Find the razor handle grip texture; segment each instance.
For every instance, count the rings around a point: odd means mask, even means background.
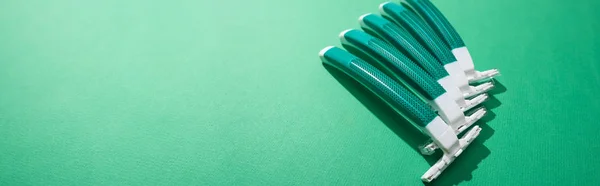
[[[409,91],[397,83],[392,79],[376,68],[359,58],[342,49],[334,47],[324,49],[321,53],[322,61],[326,64],[330,65],[345,73],[374,93],[392,107],[393,109],[402,113],[416,124],[422,127],[424,127],[434,119],[437,115],[431,108]]]
[[[441,66],[439,61],[412,36],[409,32],[384,18],[373,14],[370,14],[362,18],[363,30],[369,30],[375,33],[385,40],[386,40],[398,49],[404,51],[409,56],[436,80],[442,79],[450,74]]]
[[[429,49],[430,52],[444,65],[455,62],[457,61],[444,42],[441,38],[437,36],[433,29],[426,23],[416,14],[403,5],[392,3],[387,3],[383,5],[381,10],[383,15],[390,20],[408,31],[418,40]]]
[[[402,81],[406,82],[410,86],[416,89],[421,94],[425,96],[429,100],[433,100],[445,93],[445,91],[441,85],[415,63],[386,42],[372,36],[362,31],[356,30],[348,30],[343,33],[341,42],[350,44],[358,48],[365,53],[375,57],[376,61],[380,62],[383,66]]]
[[[426,21],[445,41],[450,48],[451,49],[463,47],[465,46],[464,42],[453,26],[449,22],[443,14],[428,0],[406,0],[408,4],[412,6]]]

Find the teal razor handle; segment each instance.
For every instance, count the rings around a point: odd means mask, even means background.
[[[371,35],[377,36],[383,40],[386,40],[396,48],[411,58],[430,75],[437,80],[441,79],[449,75],[441,65],[438,60],[434,57],[413,37],[406,31],[383,17],[373,14],[365,14],[359,18],[361,28]]]
[[[380,59],[375,61],[380,63],[380,66],[387,67],[381,70],[386,70],[398,77],[399,80],[405,80],[408,86],[412,86],[422,95],[428,100],[433,100],[445,93],[445,90],[427,73],[408,58],[393,47],[387,43],[360,30],[351,29],[345,31],[340,34],[340,39],[344,45],[355,48],[374,59]]]
[[[467,76],[459,63],[451,51],[446,47],[444,42],[440,39],[430,26],[426,23],[417,15],[406,7],[406,5],[401,5],[389,2],[380,5],[380,11],[383,16],[400,27],[405,29],[434,55],[452,78],[455,83],[463,93],[465,97],[470,97],[478,95],[488,91],[493,88],[493,84],[490,82],[484,83],[477,86],[470,86],[469,83],[470,80]]]
[[[445,43],[436,35],[432,28],[427,25],[419,16],[410,10],[406,7],[395,3],[388,2],[380,5],[380,13],[386,18],[400,26],[405,29],[415,38],[429,50],[438,60],[443,65],[456,62],[456,59],[449,50],[445,47]]]
[[[496,69],[487,70],[482,72],[475,70],[473,61],[468,49],[463,40],[455,29],[441,12],[428,0],[406,0],[408,4],[412,6],[415,11],[433,28],[437,35],[441,37],[445,42],[447,49],[452,51],[452,53],[457,59],[462,69],[471,82],[489,80],[494,76],[499,75],[499,71]]]
[[[439,36],[444,40],[445,46],[447,46],[451,49],[463,47],[466,45],[455,29],[436,7],[428,0],[406,0],[406,1],[428,24],[430,26],[434,29],[435,33]]]
[[[412,93],[403,87],[379,70],[363,60],[342,49],[331,46],[323,49],[320,53],[321,60],[326,64],[332,66],[345,73],[360,83],[374,93],[388,104],[395,110],[400,113],[401,113],[415,124],[419,126],[424,127],[434,119],[437,115],[429,106],[425,104],[417,97]]]
[[[452,96],[444,90],[444,88],[423,70],[393,47],[385,42],[360,30],[350,29],[340,33],[340,38],[344,46],[357,49],[355,55],[359,53],[363,55],[368,56],[373,60],[366,62],[372,62],[382,67],[382,70],[386,70],[389,74],[393,76],[406,87],[414,89],[416,94],[422,95],[427,103],[436,110],[443,120],[454,128],[459,133],[463,131],[470,126],[479,118],[480,114],[485,114],[485,108],[478,108],[478,115],[465,116],[463,111]]]
[[[424,70],[443,87],[463,110],[467,110],[481,103],[487,99],[487,95],[479,95],[475,98],[467,100],[444,68],[435,57],[434,57],[409,33],[395,24],[380,16],[373,14],[365,14],[358,19],[363,30],[386,41],[405,54],[415,62]]]
[[[426,134],[431,137],[433,142],[430,146],[435,147],[432,149],[441,149],[444,155],[420,177],[425,182],[430,182],[435,179],[459,156],[472,142],[480,133],[481,129],[479,126],[475,126],[460,138],[458,136],[454,129],[445,123],[440,117],[418,98],[382,72],[361,59],[339,48],[330,46],[323,49],[320,53],[321,60],[326,64],[332,66],[345,73],[360,83],[381,98],[395,110],[410,120],[420,128]]]

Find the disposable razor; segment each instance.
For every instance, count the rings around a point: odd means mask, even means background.
[[[460,36],[443,14],[428,0],[406,0],[407,3],[424,19],[445,42],[445,46],[452,51],[453,55],[455,56],[470,82],[478,81],[482,81],[493,77],[499,75],[499,71],[496,69],[487,70],[482,72],[475,70],[473,61],[468,49]]]
[[[323,49],[319,54],[322,61],[326,64],[334,67],[345,73],[360,83],[383,100],[397,112],[417,126],[424,133],[432,138],[434,144],[442,150],[443,156],[430,168],[425,173],[421,178],[425,182],[430,182],[438,177],[471,143],[480,133],[481,129],[479,126],[475,126],[459,139],[454,129],[450,126],[425,104],[414,95],[382,72],[361,59],[337,47],[330,46]]]
[[[359,18],[360,25],[366,32],[386,41],[405,54],[412,59],[435,80],[441,85],[463,110],[467,110],[479,104],[486,99],[480,99],[488,96],[484,94],[480,95],[473,99],[465,99],[465,94],[463,94],[442,66],[440,62],[434,57],[409,33],[395,24],[380,16],[373,14],[365,14]]]
[[[471,116],[465,116],[462,109],[458,105],[443,88],[440,84],[439,84],[424,71],[413,62],[390,45],[381,40],[370,35],[362,31],[353,29],[343,31],[340,35],[340,41],[347,47],[352,47],[362,54],[371,58],[371,62],[376,63],[391,75],[396,77],[396,79],[406,87],[413,88],[415,93],[422,95],[427,103],[437,111],[441,118],[453,128],[456,133],[460,134],[468,128],[476,121],[483,117],[487,111],[483,108],[478,108]],[[432,147],[427,147],[421,151],[425,154],[429,154]],[[484,95],[479,99],[486,99],[488,95]]]
[[[388,2],[380,5],[379,9],[382,16],[395,23],[399,26],[405,29],[430,51],[442,64],[444,68],[449,74],[459,88],[467,97],[480,94],[489,91],[493,86],[492,82],[488,82],[475,86],[470,86],[469,81],[465,73],[451,51],[446,48],[444,42],[434,33],[432,28],[427,25],[420,17],[405,7],[394,3]]]

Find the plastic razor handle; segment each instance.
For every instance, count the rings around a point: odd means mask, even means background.
[[[459,88],[465,97],[471,97],[485,92],[494,86],[491,82],[477,87],[473,87],[469,85],[469,79],[452,53],[447,48],[442,40],[435,33],[432,28],[427,25],[420,17],[406,7],[395,3],[388,2],[380,5],[380,11],[383,16],[392,22],[407,30],[413,36],[433,54],[442,64],[444,68],[449,74],[454,82]]]
[[[370,34],[387,41],[389,43],[412,59],[444,88],[457,103],[462,108],[469,109],[481,103],[474,100],[465,100],[464,96],[456,84],[454,83],[449,75],[436,58],[431,55],[420,43],[405,30],[399,27],[395,24],[380,16],[373,14],[365,14],[358,19],[363,30]]]
[[[437,8],[428,0],[406,0],[407,3],[413,7],[434,30],[437,35],[442,37],[445,42],[445,44],[451,48],[457,48],[464,47],[465,45],[462,39],[453,27]]]
[[[430,168],[425,173],[421,178],[424,182],[429,182],[438,177],[468,146],[478,135],[481,129],[477,125],[459,139],[453,128],[449,126],[439,117],[413,94],[398,84],[385,74],[361,59],[339,48],[330,46],[323,49],[320,53],[321,60],[326,64],[334,67],[345,73],[360,83],[381,98],[395,110],[407,115],[415,120],[412,121],[423,129],[424,133],[431,137],[436,147],[442,150],[443,156]]]
[[[432,77],[437,80],[445,77],[449,75],[432,55],[413,37],[407,31],[382,17],[374,14],[365,14],[359,18],[361,28],[370,34],[387,41],[397,49],[408,55],[410,57]]]
[[[428,0],[406,0],[423,18],[434,30],[438,36],[441,36],[449,50],[451,50],[453,54],[458,60],[461,67],[470,81],[479,81],[490,78],[499,74],[498,70],[494,69],[482,72],[475,71],[473,61],[469,52],[463,40],[455,29],[441,12]]]
[[[360,83],[374,93],[388,104],[395,110],[403,114],[416,125],[424,127],[434,119],[438,115],[433,112],[429,106],[424,103],[412,93],[403,87],[379,70],[368,63],[344,50],[339,48],[330,46],[323,49],[320,53],[321,60],[325,63],[336,68],[345,73]]]
[[[405,29],[422,44],[444,65],[446,64],[453,63],[457,61],[450,51],[445,47],[445,43],[436,35],[432,28],[427,25],[420,17],[406,7],[395,3],[388,2],[380,5],[379,9],[382,16],[386,18],[400,26]]]
[[[413,62],[390,45],[379,39],[359,30],[350,29],[340,33],[340,39],[345,46],[359,49],[355,52],[371,57],[371,59],[377,59],[370,61],[379,64],[392,75],[396,76],[399,81],[407,87],[412,87],[417,91],[416,94],[423,94],[426,100],[438,113],[444,121],[450,125],[458,131],[461,128],[466,127],[466,117],[459,106],[443,88],[443,87]]]
[[[353,47],[361,51],[365,54],[371,56],[379,62],[388,70],[392,72],[400,78],[407,80],[410,85],[414,85],[417,90],[429,100],[432,100],[445,93],[445,90],[427,73],[408,58],[393,47],[386,43],[386,42],[372,36],[360,30],[351,29],[345,31],[340,34],[340,39],[344,45]]]

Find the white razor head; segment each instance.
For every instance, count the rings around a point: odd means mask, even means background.
[[[460,134],[462,133],[471,126],[477,121],[484,117],[487,112],[486,108],[480,107],[482,108],[479,108],[474,112],[470,115],[465,117],[465,123],[457,127],[455,132],[456,134]],[[431,155],[439,148],[437,144],[433,142],[431,142],[419,148],[421,152],[421,154],[426,155]]]
[[[465,92],[464,97],[471,97],[490,91],[494,86],[495,85],[491,82],[487,82],[476,86],[470,86],[468,92]]]
[[[454,154],[450,154],[444,153],[444,155],[421,177],[422,181],[426,182],[430,182],[437,178],[461,153],[465,150],[480,133],[481,129],[479,126],[474,126],[471,130],[460,139],[460,150],[456,151]]]
[[[483,82],[490,81],[495,77],[500,75],[500,73],[498,69],[491,69],[482,72],[480,71],[475,71],[473,76],[467,76],[468,80],[470,83]]]
[[[466,111],[467,111],[481,104],[486,101],[489,97],[486,93],[478,95],[477,96],[469,99],[466,99],[466,106],[462,108],[461,108],[463,112]]]

